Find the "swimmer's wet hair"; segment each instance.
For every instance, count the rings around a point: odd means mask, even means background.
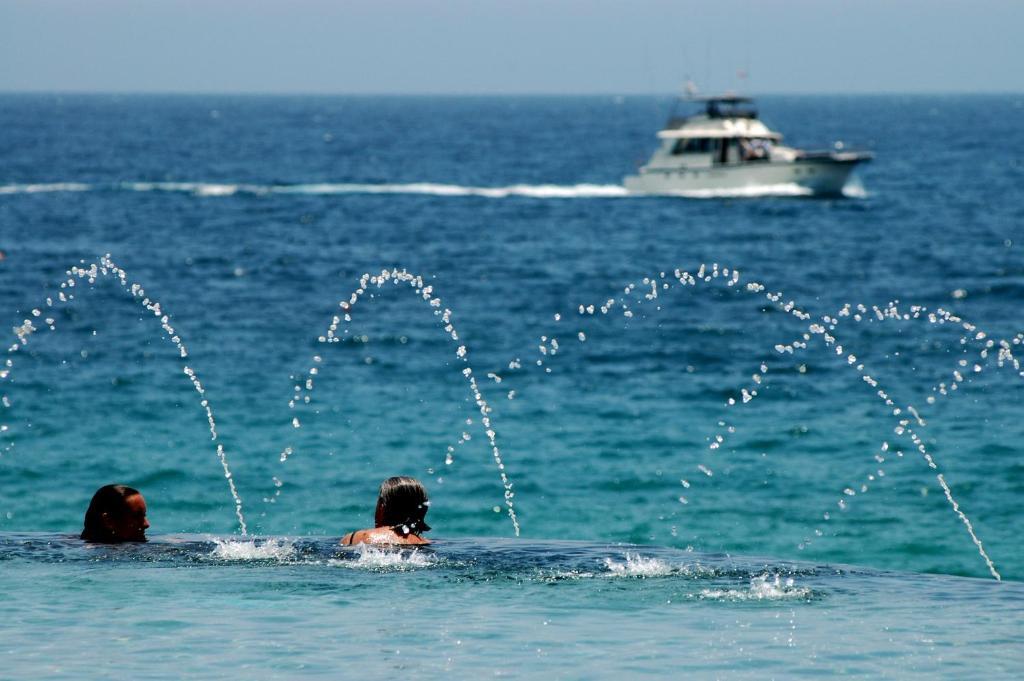
[[[414,478],[406,476],[397,476],[386,479],[381,485],[377,504],[381,510],[383,525],[389,526],[397,533],[403,536],[410,534],[419,534],[431,530],[424,518],[430,506],[426,491],[422,484]]]
[[[127,507],[126,500],[132,496],[141,494],[137,489],[120,484],[111,484],[99,488],[93,496],[85,515],[84,526],[80,538],[87,541],[113,543],[118,540],[102,520],[103,513],[113,516],[119,516],[124,514]]]

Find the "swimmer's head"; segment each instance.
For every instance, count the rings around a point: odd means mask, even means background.
[[[145,530],[150,527],[145,500],[138,490],[124,485],[112,484],[100,488],[94,495],[86,513],[81,538],[87,541],[107,543],[132,542],[146,542]]]
[[[389,478],[381,484],[375,515],[375,527],[390,527],[397,533],[403,536],[410,534],[419,534],[431,530],[424,519],[429,507],[429,502],[424,486],[413,477],[399,476]]]

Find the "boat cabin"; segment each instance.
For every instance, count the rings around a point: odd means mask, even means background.
[[[704,110],[700,113],[683,117],[672,116],[664,129],[657,133],[662,145],[648,164],[649,168],[695,168],[763,162],[770,160],[783,135],[770,130],[759,120],[750,98],[727,95],[726,96],[693,98],[685,101],[704,103]]]

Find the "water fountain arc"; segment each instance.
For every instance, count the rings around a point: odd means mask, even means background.
[[[623,288],[623,296],[628,296],[639,288],[645,294],[632,300],[611,298],[599,303],[582,303],[577,306],[578,314],[592,316],[599,310],[603,316],[618,307],[627,320],[635,315],[630,306],[639,306],[658,299],[661,291],[669,290],[674,284],[695,287],[700,283],[724,282],[725,286],[757,295],[767,290],[763,283],[751,282],[739,288],[739,271],[714,264],[701,263],[694,274],[678,269],[674,270],[673,277],[667,277],[665,272],[642,278],[641,287],[632,282]],[[903,413],[889,395],[865,369],[864,365],[853,352],[848,353],[832,333],[837,325],[836,318],[824,314],[819,323],[792,300],[786,301],[782,292],[769,292],[764,296],[774,307],[808,324],[801,337],[788,344],[775,345],[776,353],[783,354],[805,350],[812,339],[817,339],[846,366],[854,368],[864,382],[876,390],[876,394],[892,411],[895,418]],[[936,479],[953,511],[961,521],[992,576],[999,581],[1001,576],[987,553],[970,520],[961,508],[932,454],[928,452],[923,442],[910,425],[910,421],[905,418],[897,419],[896,433],[909,438],[930,468],[936,472]],[[763,380],[762,375],[767,373],[767,363],[760,362],[761,372],[753,375],[757,386],[744,388],[740,391],[742,403],[730,398],[726,408],[748,403],[758,396],[757,388]],[[559,346],[554,333],[541,337],[539,367],[548,358],[558,353]],[[970,334],[977,328],[942,310],[925,318],[932,323],[959,322]],[[1019,364],[1012,355],[1007,341],[1000,342],[1000,360],[1011,360],[1019,372]],[[890,302],[886,313],[876,306],[871,308],[879,320],[897,317]],[[709,450],[717,450],[724,441],[724,434],[720,432],[710,438]],[[920,317],[928,309],[915,305],[913,315],[898,315],[908,319]],[[586,340],[586,333],[580,329],[578,336],[580,343]],[[908,404],[906,410],[915,416],[918,410]],[[559,312],[553,317],[557,324],[564,319]],[[986,335],[978,331],[976,338],[981,341]],[[917,420],[923,428],[925,422],[917,415]],[[710,470],[702,466],[702,473],[710,474]],[[848,315],[851,305],[843,308]],[[845,316],[841,310],[836,316]],[[991,339],[986,345],[992,347]]]
[[[469,390],[480,415],[480,426],[487,438],[493,459],[499,473],[504,492],[504,503],[516,537],[520,535],[520,524],[515,510],[513,484],[508,475],[499,445],[491,414],[492,410],[486,399],[470,364],[468,348],[461,340],[453,321],[453,312],[443,305],[441,298],[436,295],[433,285],[425,282],[424,277],[396,267],[392,269],[385,268],[376,274],[364,273],[360,278],[358,287],[347,297],[339,301],[340,314],[335,314],[324,333],[318,337],[318,342],[327,345],[339,343],[348,330],[342,327],[352,321],[352,315],[357,305],[372,287],[379,290],[389,283],[395,286],[405,284],[411,292],[429,306],[434,316],[438,317],[445,333],[456,346],[455,355],[462,368],[461,373],[467,382]],[[318,354],[312,358],[311,365],[302,381],[297,382],[288,403],[289,409],[294,410],[298,404],[310,404],[322,357]],[[283,465],[295,451],[294,446],[286,446],[278,458]],[[292,416],[291,421],[293,428],[301,428],[301,422],[298,416]],[[280,495],[280,487],[275,477],[275,497]]]
[[[56,331],[56,321],[50,317],[43,317],[42,307],[49,309],[69,304],[76,298],[71,290],[76,288],[76,283],[85,282],[91,287],[99,278],[113,278],[122,290],[160,322],[164,337],[176,348],[182,362],[182,373],[187,377],[198,396],[208,425],[211,441],[215,443],[215,452],[224,474],[233,501],[240,534],[245,536],[248,532],[243,510],[243,503],[236,486],[224,446],[219,440],[214,412],[203,385],[195,368],[184,362],[189,356],[187,349],[179,333],[170,323],[170,316],[155,299],[148,296],[140,284],[130,281],[127,272],[112,260],[110,254],[106,254],[96,263],[72,267],[66,271],[66,278],[61,284],[56,300],[49,296],[43,305],[32,310],[32,319],[26,319],[15,331],[18,340],[7,351],[8,356],[0,373],[0,380],[10,381],[14,362],[13,356],[28,344],[30,336],[38,330],[32,320],[42,320],[50,332]],[[10,407],[10,400],[5,395],[0,404],[5,410]],[[10,427],[0,422],[0,433],[7,433]]]
[[[938,480],[947,501],[967,531],[993,577],[1001,577],[935,459],[917,432],[927,424],[912,403],[901,407],[867,370],[865,365],[834,333],[847,317],[859,322],[863,313],[869,321],[924,320],[931,324],[950,324],[962,329],[961,345],[980,344],[979,361],[990,359],[990,351],[998,346],[997,366],[1012,366],[1018,374],[1024,375],[1011,347],[1024,339],[1021,333],[1011,341],[991,339],[975,325],[941,308],[931,312],[924,305],[900,309],[898,300],[882,306],[846,305],[835,314],[815,317],[780,292],[772,292],[759,282],[740,283],[739,271],[715,263],[700,265],[693,274],[677,269],[669,277],[664,271],[624,287],[622,296],[594,304],[579,304],[577,310],[581,318],[619,310],[626,319],[633,317],[635,309],[657,300],[675,285],[711,290],[705,284],[720,283],[726,288],[751,295],[794,317],[806,327],[791,343],[775,345],[776,354],[791,355],[807,350],[813,340],[842,365],[853,370],[884,404],[896,421],[895,434],[909,439]],[[338,304],[340,309],[318,341],[324,344],[339,343],[356,308],[370,290],[403,285],[431,308],[456,348],[455,354],[481,417],[479,423],[487,436],[505,493],[505,505],[517,536],[520,530],[513,500],[514,494],[497,441],[491,410],[469,362],[469,353],[453,323],[453,315],[422,276],[397,268],[386,268],[375,274],[366,273],[360,278],[358,287]],[[127,274],[107,254],[94,264],[69,268],[56,301],[48,297],[45,307],[54,307],[72,302],[76,283],[84,281],[91,286],[102,277],[114,278],[129,296],[160,321],[164,333],[184,361],[189,354],[159,303],[147,296],[141,285],[129,281]],[[223,445],[219,441],[214,413],[195,368],[183,362],[182,370],[198,395],[235,505],[241,535],[248,534],[240,500]],[[9,379],[15,354],[28,343],[40,320],[52,331],[56,321],[36,309],[15,331],[19,340],[8,349],[8,358],[0,373],[0,379]],[[730,409],[753,401],[767,378],[769,360],[762,361],[752,376],[753,383],[739,390],[740,400],[729,398],[724,408]],[[321,359],[317,354],[305,376],[296,386],[289,407],[310,403]],[[551,372],[546,363],[561,351],[556,334],[541,336],[536,367]],[[941,396],[952,395],[965,379],[956,368],[948,391],[942,382],[932,391]],[[709,438],[709,451],[719,450],[728,434],[721,431]],[[295,449],[286,446],[279,459],[284,464]],[[576,333],[580,343],[587,341],[582,327]],[[293,427],[301,427],[299,416],[292,416]],[[555,322],[564,326],[562,314],[554,314]],[[489,372],[487,377],[499,383],[497,372]],[[711,476],[711,470],[701,465],[702,472]],[[3,408],[9,408],[9,400],[4,396]],[[881,451],[887,451],[888,442],[882,442]],[[522,368],[516,360],[509,367]],[[0,423],[0,433],[9,428]],[[966,366],[962,358],[957,365]]]

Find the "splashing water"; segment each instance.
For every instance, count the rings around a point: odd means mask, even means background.
[[[624,561],[620,563],[610,558],[604,558],[604,565],[612,576],[625,577],[636,577],[643,578],[664,576],[672,574],[675,570],[665,561],[660,559],[647,557],[627,552],[624,556]]]
[[[39,320],[43,318],[42,307],[49,309],[69,304],[75,299],[76,284],[83,281],[91,287],[101,277],[114,279],[129,296],[159,320],[165,337],[174,345],[183,361],[189,357],[186,347],[179,334],[170,323],[170,315],[165,312],[159,302],[146,295],[145,289],[139,284],[130,281],[126,271],[119,267],[107,253],[96,263],[85,266],[75,266],[66,271],[67,279],[61,283],[57,299],[47,298],[44,306],[32,310],[33,319]],[[224,473],[233,500],[240,533],[246,536],[247,528],[242,508],[242,501],[236,488],[223,445],[219,442],[215,417],[204,387],[194,368],[184,363],[182,368],[200,399],[200,405],[204,411],[212,441],[216,442],[216,454]],[[21,326],[14,328],[18,340],[6,350],[8,356],[0,373],[0,381],[11,381],[15,355],[29,343],[30,337],[37,329],[32,319],[25,319]],[[51,332],[56,330],[56,321],[48,316],[42,320]],[[8,395],[3,395],[0,404],[6,410],[12,405]],[[7,424],[0,422],[0,433],[9,433],[11,428]],[[13,442],[7,445],[8,452],[13,446]]]
[[[812,593],[810,588],[796,586],[793,577],[784,578],[778,574],[764,574],[752,578],[748,589],[702,589],[698,597],[707,600],[753,601],[805,600],[811,597]]]
[[[391,548],[382,548],[361,544],[356,550],[356,560],[334,560],[329,563],[334,566],[354,569],[398,571],[430,567],[437,563],[437,559],[428,553],[417,549],[410,549],[406,550]]]
[[[269,560],[275,560],[282,561],[291,559],[297,554],[294,542],[284,539],[278,539],[259,541],[255,539],[247,540],[225,540],[214,537],[213,541],[215,545],[210,557],[223,560],[234,561]]]
[[[452,321],[453,314],[450,309],[442,307],[442,300],[434,295],[434,287],[425,283],[423,277],[396,268],[392,270],[386,269],[375,275],[367,273],[361,276],[358,287],[348,298],[339,301],[340,315],[334,315],[325,333],[317,339],[322,344],[339,343],[349,328],[340,328],[351,321],[354,308],[371,287],[379,289],[390,283],[396,286],[404,284],[429,306],[456,348],[455,355],[464,366],[462,371],[480,414],[480,424],[486,436],[504,488],[504,502],[516,536],[520,536],[520,527],[515,510],[513,484],[507,475],[490,414],[492,409],[484,397],[470,365],[467,347],[460,342],[459,334]],[[321,355],[315,355],[304,380],[295,385],[293,394],[288,404],[291,410],[299,404],[311,404],[312,393],[322,360]],[[294,451],[294,447],[288,446],[281,453],[280,462],[285,464]],[[292,418],[293,428],[301,428],[301,420],[296,416]],[[469,439],[468,434],[464,434],[460,443]],[[274,496],[281,494],[278,488]]]

